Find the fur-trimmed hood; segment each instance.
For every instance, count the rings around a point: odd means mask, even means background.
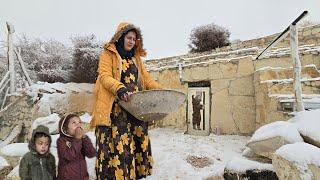
[[[107,51],[107,49],[111,50],[115,50],[115,48],[114,44],[119,40],[123,33],[133,29],[135,30],[137,34],[137,38],[135,46],[135,53],[138,55],[143,57],[146,56],[146,51],[143,47],[143,39],[140,28],[139,28],[134,25],[130,23],[124,22],[123,22],[119,24],[115,34],[113,36],[110,41],[105,44],[104,47]]]

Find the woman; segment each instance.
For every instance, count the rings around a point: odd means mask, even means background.
[[[118,103],[120,101],[129,101],[131,93],[148,89],[158,89],[162,87],[155,82],[145,68],[141,58],[146,55],[146,51],[143,49],[143,45],[141,31],[132,24],[126,23],[121,23],[112,39],[105,45],[99,61],[98,76],[95,86],[95,94],[96,100],[93,112],[93,117],[91,123],[91,127],[95,127],[97,150],[96,171],[97,179],[140,179],[152,174],[152,170],[153,158],[152,159],[150,140],[148,134],[148,124],[138,120],[121,108]]]

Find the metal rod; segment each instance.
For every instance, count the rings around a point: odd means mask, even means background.
[[[270,49],[283,39],[289,34],[290,26],[290,24],[285,30],[270,43],[256,58],[257,61],[260,57],[261,57]],[[305,11],[299,15],[291,24],[293,25],[297,25],[295,24],[297,23],[308,14],[308,11]]]

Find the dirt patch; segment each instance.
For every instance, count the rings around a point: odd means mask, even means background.
[[[186,160],[188,163],[197,168],[203,168],[207,166],[211,165],[215,162],[213,160],[207,157],[202,156],[202,157],[197,156],[189,155]]]

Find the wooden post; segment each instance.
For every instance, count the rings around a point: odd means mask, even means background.
[[[293,85],[294,87],[294,92],[296,108],[297,111],[304,111],[304,106],[302,100],[302,96],[301,77],[301,63],[299,58],[298,45],[298,33],[296,24],[291,24],[290,27],[290,39],[291,53],[291,57],[293,61],[294,79]]]
[[[15,31],[13,26],[8,22],[6,22],[7,26],[8,34],[8,61],[9,65],[10,79],[10,93],[14,93],[15,91],[15,73],[14,66],[13,49],[13,43],[12,36],[14,32]]]
[[[9,78],[0,89],[0,95],[2,92],[6,87],[9,82]]]
[[[3,78],[0,83],[0,89],[6,81],[9,76],[9,72],[7,72]],[[1,93],[1,92],[0,91],[0,93]]]
[[[0,109],[1,111],[4,107],[5,103],[6,102],[9,90],[9,87],[8,87],[5,93],[4,98]]]
[[[14,49],[14,51],[16,55],[22,69],[23,73],[26,78],[29,85],[30,87],[32,84],[32,82],[26,69],[23,62],[21,55],[21,50],[20,47],[17,51],[17,49]]]

